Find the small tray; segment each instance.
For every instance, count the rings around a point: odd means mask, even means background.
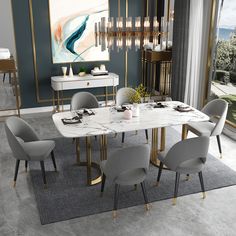
[[[74,124],[81,123],[82,123],[79,117],[76,116],[72,118],[63,118],[61,119],[64,125]]]
[[[108,71],[107,70],[101,71],[102,70],[97,71],[91,70],[91,74],[94,76],[108,75]]]
[[[193,109],[192,108],[188,106],[183,106],[185,107],[181,106],[178,106],[174,109],[180,112],[186,112],[193,111]]]

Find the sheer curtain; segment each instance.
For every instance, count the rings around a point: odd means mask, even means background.
[[[188,51],[187,62],[187,67],[185,89],[184,98],[184,102],[196,108],[201,108],[204,95],[206,74],[206,67],[208,52],[208,45],[209,29],[211,20],[211,16],[212,0],[190,0],[190,6],[189,29]]]

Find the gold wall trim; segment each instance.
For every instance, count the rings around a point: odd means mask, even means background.
[[[124,64],[125,68],[125,77],[124,75],[125,79],[124,84],[126,88],[128,85],[128,51],[125,51],[125,66]],[[129,2],[130,1],[126,0],[126,17],[128,17],[129,13],[128,14],[129,10]]]
[[[210,85],[210,80],[209,76],[211,71],[212,65],[212,55],[214,43],[214,39],[213,35],[215,26],[216,15],[217,11],[217,0],[212,0],[211,9],[211,16],[209,29],[208,42],[208,51],[206,67],[205,82],[204,90],[204,94],[202,104],[202,108],[208,101],[208,93],[210,89],[211,83]],[[226,121],[225,123],[234,128],[236,128],[236,124],[227,120]]]
[[[35,81],[36,95],[36,100],[39,104],[40,103],[44,101],[40,99],[39,93],[39,89],[38,72],[37,65],[36,48],[35,37],[34,20],[33,13],[32,0],[30,0],[28,1],[29,5],[30,23],[31,30],[32,46],[33,56],[34,74]]]
[[[169,23],[170,13],[170,0],[168,0],[167,14],[167,20]]]
[[[208,45],[207,60],[206,65],[205,80],[204,93],[203,97],[202,106],[203,106],[207,103],[209,87],[211,85],[209,84],[210,80],[209,76],[210,74],[212,62],[212,55],[214,40],[213,34],[214,32],[215,22],[216,12],[217,0],[212,0],[211,5],[211,14],[208,37]]]

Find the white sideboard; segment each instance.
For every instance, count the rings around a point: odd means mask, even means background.
[[[107,87],[112,87],[113,91],[112,95],[114,100],[115,95],[117,88],[119,84],[119,75],[112,73],[107,74],[109,75],[95,76],[88,74],[82,77],[75,75],[73,77],[65,76],[55,76],[51,77],[51,86],[53,90],[53,105],[54,107],[57,102],[56,110],[60,112],[60,107],[61,105],[63,111],[63,91],[68,90],[79,89],[94,88],[103,87],[105,88],[105,92],[104,94],[106,103],[107,105],[108,97]],[[55,91],[57,95],[55,100]]]

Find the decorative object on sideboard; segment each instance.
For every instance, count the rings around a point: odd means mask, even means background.
[[[69,72],[69,77],[73,77],[74,76],[73,71],[71,64],[70,63]]]
[[[104,64],[101,64],[100,67],[93,67],[95,68],[91,70],[91,74],[94,76],[101,76],[108,75],[108,70],[107,72],[106,68]]]
[[[86,74],[86,69],[84,67],[80,67],[79,74],[77,74],[81,77],[85,76]]]
[[[61,67],[62,71],[64,77],[66,77],[67,69],[67,68],[68,67],[65,66]]]
[[[106,71],[106,68],[104,64],[101,64],[100,67],[100,71]]]

